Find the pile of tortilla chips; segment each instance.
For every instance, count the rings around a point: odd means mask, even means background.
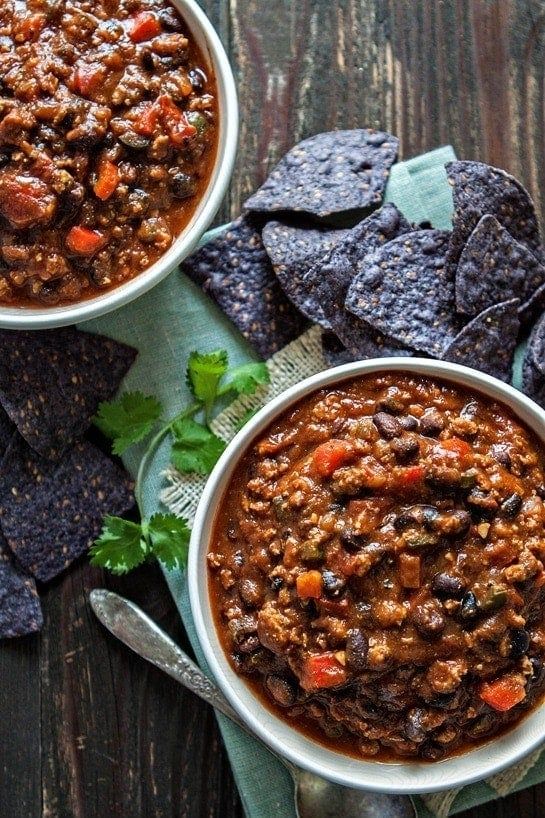
[[[263,185],[245,204],[244,213],[227,231],[190,257],[182,268],[211,295],[263,358],[267,358],[301,333],[310,320],[324,328],[323,351],[330,364],[386,356],[425,356],[467,365],[509,382],[511,378],[515,348],[545,308],[545,259],[533,202],[521,184],[506,172],[475,161],[454,161],[445,166],[454,201],[453,230],[436,230],[431,224],[412,225],[393,204],[381,205],[390,169],[397,156],[398,140],[390,134],[364,129],[320,134],[297,145],[280,162]],[[545,317],[531,333],[524,364],[524,390],[545,406]]]
[[[40,630],[43,619],[35,582],[52,580],[88,549],[100,531],[104,514],[125,514],[134,504],[131,480],[127,474],[84,437],[100,402],[112,398],[137,355],[134,349],[104,337],[67,328],[41,332],[0,332],[0,638],[18,636]]]

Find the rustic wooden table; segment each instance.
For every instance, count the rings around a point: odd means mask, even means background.
[[[274,162],[296,141],[320,130],[367,125],[386,128],[401,137],[402,159],[451,141],[460,157],[481,159],[510,170],[526,182],[544,217],[545,156],[545,6],[541,0],[238,0],[202,0],[229,51],[237,74],[241,105],[240,156],[229,196],[218,220],[237,214],[241,201],[261,182]],[[82,563],[47,589],[43,596],[46,624],[41,636],[5,643],[0,647],[0,817],[10,818],[239,818],[243,812],[211,711],[107,636],[94,619],[86,602],[90,588],[104,584],[136,600],[183,645],[187,643],[173,603],[158,569],[146,568],[117,581]],[[544,785],[465,813],[465,818],[537,818],[544,814]]]

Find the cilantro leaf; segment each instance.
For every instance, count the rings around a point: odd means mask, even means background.
[[[229,381],[222,389],[222,391],[232,390],[238,394],[251,395],[257,390],[258,386],[270,383],[270,375],[266,364],[262,362],[255,362],[246,364],[236,368],[229,373],[230,377]]]
[[[187,561],[190,532],[187,521],[172,514],[161,514],[157,513],[151,517],[148,523],[148,533],[154,555],[170,570],[183,567]]]
[[[208,416],[217,397],[219,384],[228,367],[228,353],[224,350],[217,350],[210,353],[201,353],[194,351],[190,354],[187,367],[187,382],[195,398],[204,404],[205,411]]]
[[[125,393],[117,400],[100,404],[94,423],[107,437],[113,440],[112,451],[116,454],[121,454],[131,445],[144,439],[151,431],[161,414],[162,406],[156,398],[151,396],[146,396],[139,392]]]
[[[114,516],[106,516],[104,520],[101,534],[90,549],[91,564],[109,569],[113,574],[124,574],[136,567],[146,559],[148,548],[141,526],[133,522]]]
[[[259,407],[254,409],[248,409],[246,413],[242,416],[236,424],[234,428],[235,433],[241,430],[246,424],[259,410]]]
[[[176,422],[172,427],[172,432],[174,439],[171,454],[171,462],[181,472],[190,473],[209,474],[225,448],[226,444],[206,427],[189,418],[185,418]]]

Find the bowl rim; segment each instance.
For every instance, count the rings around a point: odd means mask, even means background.
[[[208,186],[189,223],[176,238],[170,248],[150,267],[120,286],[89,299],[71,304],[48,308],[11,307],[0,304],[0,328],[18,330],[36,330],[65,326],[89,320],[107,314],[134,300],[155,286],[174,270],[196,247],[213,220],[227,191],[237,154],[239,126],[239,108],[237,91],[233,72],[225,49],[213,25],[196,0],[170,0],[185,19],[192,36],[196,38],[208,63],[214,72],[218,90],[219,118],[219,132],[216,156]]]
[[[234,469],[252,441],[293,404],[320,389],[340,383],[350,378],[372,374],[378,371],[395,371],[451,381],[456,386],[476,391],[505,405],[545,443],[545,411],[523,393],[487,374],[459,365],[430,359],[396,357],[373,359],[347,364],[318,373],[287,389],[264,406],[236,435],[226,448],[207,481],[195,515],[190,542],[187,575],[190,605],[199,641],[209,668],[227,699],[244,722],[274,752],[300,767],[339,784],[374,791],[414,795],[465,786],[493,775],[521,760],[542,743],[545,723],[545,703],[533,708],[515,727],[475,749],[435,762],[383,762],[357,759],[329,749],[308,738],[266,708],[231,667],[218,638],[210,606],[206,555],[217,508]]]

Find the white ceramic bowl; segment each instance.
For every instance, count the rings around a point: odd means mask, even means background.
[[[206,62],[213,70],[217,84],[219,115],[219,131],[217,156],[208,186],[190,222],[163,256],[149,268],[121,286],[90,299],[71,305],[47,308],[8,307],[0,305],[0,328],[21,329],[42,329],[69,325],[96,317],[114,310],[140,296],[161,281],[186,257],[195,249],[200,239],[211,223],[226,193],[235,161],[238,137],[238,104],[236,88],[230,64],[222,44],[211,22],[195,0],[171,0],[172,4],[180,11],[203,54]]]
[[[191,607],[201,645],[213,674],[226,697],[251,730],[273,749],[297,765],[338,783],[373,791],[414,794],[458,787],[489,776],[516,762],[545,740],[545,704],[534,710],[511,731],[471,751],[437,762],[385,763],[355,759],[333,751],[313,741],[294,729],[263,706],[245,682],[231,667],[217,635],[209,598],[206,556],[218,506],[237,463],[254,439],[288,408],[305,396],[324,387],[333,386],[350,377],[366,375],[378,371],[412,373],[441,378],[475,390],[505,404],[541,438],[545,441],[545,412],[526,396],[492,377],[465,367],[426,359],[390,358],[347,364],[313,376],[286,391],[272,401],[248,422],[232,441],[220,459],[207,483],[197,510],[191,538],[188,572]]]

